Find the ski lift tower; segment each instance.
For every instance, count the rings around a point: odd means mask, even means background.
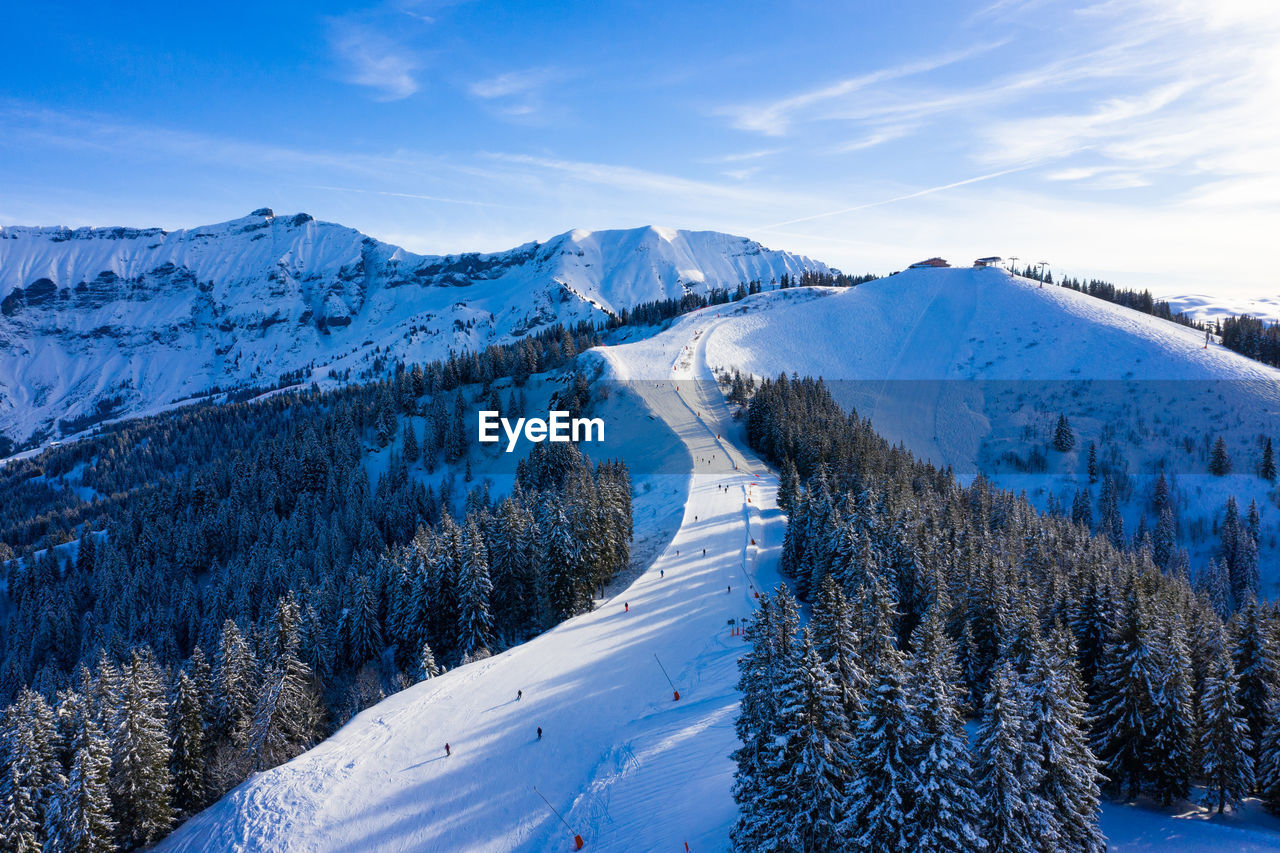
[[[1016,277],[1017,273],[1017,269],[1016,264],[1019,258],[1015,256],[1008,259],[1010,264],[1009,269]]]
[[[1049,261],[1041,261],[1037,263],[1040,268],[1040,286],[1043,287],[1045,278],[1045,268],[1049,265]]]

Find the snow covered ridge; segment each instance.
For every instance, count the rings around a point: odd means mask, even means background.
[[[577,230],[503,252],[441,256],[417,255],[340,225],[319,221],[304,213],[281,217],[264,208],[236,220],[179,231],[127,228],[0,227],[0,433],[17,443],[73,433],[103,419],[148,413],[218,389],[272,384],[286,374],[311,382],[370,369],[376,359],[431,360],[454,350],[483,348],[556,323],[597,322],[636,304],[810,271],[829,271],[824,264],[727,234],[652,228],[606,231]]]
[[[1179,547],[1187,549],[1193,576],[1218,554],[1228,498],[1234,496],[1242,513],[1256,502],[1262,527],[1257,561],[1266,598],[1280,597],[1280,488],[1261,475],[1268,441],[1280,440],[1280,371],[1204,340],[1204,333],[1065,288],[1047,286],[991,268],[913,270],[802,302],[785,290],[753,298],[772,307],[728,312],[705,337],[706,359],[715,371],[775,377],[782,373],[823,378],[836,401],[870,419],[879,434],[965,477],[981,471],[1001,487],[1021,491],[1043,509],[1078,507],[1101,521],[1108,478],[1116,485],[1117,538],[1140,538],[1160,525],[1151,497],[1162,472],[1176,497],[1173,522]],[[1055,447],[1057,419],[1065,414],[1074,440]],[[1214,472],[1215,447],[1220,440],[1228,473]]]

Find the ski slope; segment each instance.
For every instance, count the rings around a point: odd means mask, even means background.
[[[489,851],[570,849],[572,835],[533,790],[537,788],[594,850],[721,850],[735,813],[730,793],[738,658],[744,641],[731,633],[727,620],[744,618],[754,609],[753,589],[773,587],[784,522],[774,502],[775,482],[760,460],[716,437],[734,428],[727,409],[707,370],[695,314],[657,339],[601,351],[611,371],[674,431],[694,462],[681,526],[667,548],[626,591],[524,645],[405,690],[361,714],[323,744],[285,765],[254,777],[171,835],[159,850]],[[655,654],[681,694],[676,702]]]

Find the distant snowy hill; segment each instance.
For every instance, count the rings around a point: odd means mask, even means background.
[[[1209,322],[1232,316],[1247,314],[1271,322],[1280,321],[1280,297],[1258,297],[1252,298],[1215,295],[1188,294],[1176,296],[1163,297],[1175,311],[1185,313],[1196,319]]]
[[[781,372],[824,377],[838,400],[868,417],[884,436],[968,478],[981,471],[1001,485],[1021,491],[1044,508],[1052,497],[1069,508],[1076,488],[1091,489],[1093,518],[1098,518],[1101,482],[1089,483],[1087,447],[1096,444],[1099,476],[1112,473],[1118,482],[1126,535],[1133,536],[1146,513],[1146,530],[1156,525],[1148,500],[1155,475],[1166,471],[1176,492],[1181,542],[1190,547],[1192,572],[1208,561],[1227,496],[1235,494],[1242,510],[1255,499],[1262,513],[1261,570],[1267,595],[1280,593],[1279,491],[1256,475],[1266,436],[1280,442],[1280,372],[1204,340],[1203,333],[1064,288],[1047,286],[991,268],[911,270],[813,301],[791,290],[765,294],[750,308],[720,321],[706,340],[707,361],[714,368],[774,377]],[[1234,470],[1222,478],[1208,473],[1210,443],[1224,438]],[[1065,454],[1050,447],[1059,413],[1068,416],[1077,440]]]
[[[321,380],[333,369],[366,369],[377,354],[422,360],[509,340],[551,324],[596,320],[635,304],[827,267],[820,263],[726,234],[653,228],[591,232],[577,230],[500,253],[424,257],[306,214],[279,216],[264,208],[238,220],[187,230],[111,228],[0,227],[0,434],[18,442],[72,432],[93,420],[149,412],[218,388],[275,383],[282,374],[306,370]]]

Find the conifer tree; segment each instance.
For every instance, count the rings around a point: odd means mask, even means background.
[[[1137,579],[1132,573],[1126,581],[1125,595],[1113,634],[1106,646],[1098,678],[1093,749],[1102,763],[1112,789],[1122,791],[1129,798],[1136,797],[1148,780],[1151,745],[1149,728],[1158,699],[1159,671],[1151,643],[1150,621],[1140,594]]]
[[[1259,473],[1262,478],[1270,482],[1275,482],[1277,475],[1277,468],[1274,456],[1271,437],[1267,437],[1265,441]]]
[[[739,817],[730,833],[736,847],[743,850],[778,849],[784,844],[788,829],[774,809],[776,778],[774,757],[776,753],[780,688],[787,664],[794,656],[799,617],[794,600],[785,586],[780,586],[775,594],[764,598],[747,631],[751,641],[750,650],[740,658],[738,688],[742,697],[735,728],[740,746],[732,755],[737,767],[734,778],[733,797],[739,808]]]
[[[462,541],[462,554],[459,583],[458,645],[464,659],[487,653],[492,642],[493,621],[490,612],[490,597],[493,589],[489,574],[488,555],[483,536],[477,519],[472,514],[467,519]]]
[[[910,689],[911,727],[915,732],[914,752],[916,785],[907,819],[911,849],[925,853],[942,853],[959,850],[973,851],[985,849],[985,841],[979,834],[979,814],[981,810],[973,784],[971,757],[960,704],[962,689],[957,686],[958,674],[953,644],[945,632],[939,606],[935,605],[915,632],[915,652],[910,665]]]
[[[1189,652],[1185,620],[1171,617],[1174,607],[1165,607],[1155,620],[1155,663],[1159,676],[1158,686],[1148,727],[1150,738],[1149,777],[1153,795],[1163,806],[1188,796],[1193,768],[1195,731],[1192,661]]]
[[[1273,814],[1280,814],[1280,699],[1272,703],[1267,714],[1267,723],[1264,731],[1255,774],[1258,793],[1266,809]]]
[[[1098,694],[1097,677],[1103,662],[1107,643],[1111,637],[1113,604],[1110,589],[1098,572],[1090,572],[1070,614],[1070,627],[1077,644],[1080,674],[1087,695],[1092,701]]]
[[[841,697],[841,704],[847,719],[853,720],[861,707],[861,700],[867,688],[867,678],[859,661],[859,642],[853,627],[852,608],[842,589],[832,576],[828,575],[823,581],[813,606],[810,624],[816,651],[825,664]]]
[[[171,756],[163,688],[149,652],[135,649],[123,674],[118,720],[112,741],[113,757],[110,779],[116,822],[124,844],[130,846],[149,846],[165,836],[171,827],[174,817],[172,800],[173,782],[170,766]]]
[[[358,666],[377,656],[383,648],[383,635],[378,613],[378,600],[370,579],[362,574],[356,578],[352,594],[353,599],[343,618],[341,629],[345,639],[349,664]]]
[[[23,776],[21,765],[14,761],[9,761],[3,770],[4,776],[0,778],[0,842],[5,850],[17,853],[39,853],[43,847],[42,837],[43,833],[35,793]]]
[[[1225,566],[1212,557],[1201,578],[1198,588],[1205,594],[1210,604],[1219,617],[1223,619],[1229,618],[1233,610],[1230,576]]]
[[[411,421],[406,420],[403,434],[402,455],[404,460],[407,464],[412,465],[417,462],[420,456],[420,450],[417,438]]]
[[[908,849],[910,829],[906,820],[917,782],[912,760],[914,745],[904,660],[895,643],[895,605],[879,573],[873,573],[863,589],[864,663],[868,684],[862,716],[853,722],[852,733],[855,745],[850,779],[846,786],[845,819],[840,829],[852,849],[869,851]]]
[[[62,784],[62,769],[57,757],[57,731],[52,710],[42,696],[24,687],[15,703],[6,710],[0,732],[0,828],[0,839],[15,849],[39,849],[46,839],[45,827],[57,788]]]
[[[1037,849],[1041,840],[1039,834],[1047,828],[1037,825],[1036,780],[1028,777],[1030,745],[1027,741],[1028,723],[1020,704],[1017,674],[1008,662],[1001,662],[992,676],[975,745],[975,786],[981,803],[980,832],[990,850],[1001,851],[1032,851]]]
[[[1223,476],[1231,472],[1232,464],[1223,436],[1218,436],[1212,448],[1209,466],[1210,472],[1216,476]]]
[[[98,714],[87,697],[92,686],[87,670],[82,670],[80,699],[69,712],[67,746],[71,756],[69,774],[55,795],[55,806],[46,818],[49,849],[71,853],[103,853],[115,849],[115,832],[110,795],[111,746],[98,721]]]
[[[819,853],[840,848],[842,841],[839,828],[843,812],[843,787],[849,768],[849,735],[839,692],[814,648],[808,629],[804,629],[794,653],[785,661],[778,697],[776,748],[769,770],[772,782],[771,812],[787,832],[783,849]]]
[[[323,719],[323,711],[312,671],[299,656],[299,608],[294,596],[288,593],[279,600],[275,613],[274,640],[270,661],[248,729],[238,739],[245,744],[250,766],[257,770],[273,767],[299,754],[314,743]]]
[[[1053,443],[1055,449],[1059,452],[1064,453],[1068,452],[1074,448],[1076,440],[1068,420],[1065,414],[1060,414],[1056,425]]]
[[[788,457],[781,474],[777,496],[777,506],[788,514],[793,513],[800,490],[799,476],[793,461]]]
[[[1094,853],[1105,851],[1106,843],[1099,827],[1100,803],[1099,782],[1101,778],[1095,758],[1088,744],[1087,706],[1075,664],[1075,647],[1070,633],[1058,626],[1047,642],[1038,641],[1034,647],[1028,675],[1026,705],[1034,763],[1038,764],[1039,783],[1034,790],[1052,827],[1057,849]]]
[[[1078,489],[1075,493],[1072,504],[1071,515],[1072,521],[1088,529],[1092,529],[1093,521],[1091,499],[1088,489]]]
[[[1253,787],[1254,780],[1251,742],[1248,723],[1237,695],[1238,677],[1226,648],[1226,637],[1219,636],[1213,656],[1210,660],[1200,701],[1202,720],[1202,732],[1200,737],[1201,769],[1205,784],[1204,803],[1222,814],[1227,805],[1238,806]]]
[[[539,525],[544,531],[544,564],[548,574],[550,606],[555,619],[565,619],[585,610],[590,606],[591,584],[585,576],[581,544],[577,540],[565,506],[544,504],[543,511],[543,522]]]
[[[417,668],[417,677],[419,681],[425,680],[436,677],[441,673],[435,659],[433,651],[428,643],[424,642],[420,651]]]
[[[99,749],[83,746],[75,750],[69,775],[57,795],[57,813],[49,822],[49,848],[64,853],[107,853],[115,848],[114,836],[115,825],[112,819],[108,777],[110,766],[109,754],[104,740]]]
[[[1152,540],[1152,558],[1157,567],[1167,574],[1175,567],[1177,558],[1177,525],[1171,504],[1165,504],[1159,512],[1158,520]]]
[[[1125,537],[1123,520],[1119,510],[1118,497],[1115,484],[1111,476],[1107,475],[1103,480],[1100,503],[1099,528],[1098,532],[1106,537],[1117,550],[1123,550],[1127,543]]]
[[[201,809],[206,802],[205,755],[203,711],[198,690],[186,671],[180,671],[174,693],[173,712],[172,759],[174,778],[174,806],[180,814],[193,814]]]
[[[1238,679],[1236,695],[1246,719],[1251,743],[1260,748],[1268,719],[1267,712],[1280,697],[1280,667],[1274,643],[1274,628],[1263,607],[1252,596],[1236,615],[1231,654]]]
[[[252,713],[255,692],[258,679],[257,662],[247,642],[234,622],[228,619],[224,622],[213,669],[213,678],[217,704],[213,733],[215,737],[228,737],[243,725]]]

